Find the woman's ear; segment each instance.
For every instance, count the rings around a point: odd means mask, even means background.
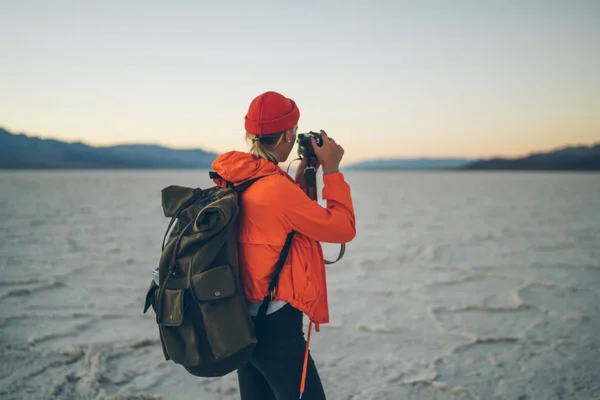
[[[293,140],[294,132],[293,127],[292,129],[288,129],[285,134],[285,138],[287,143],[289,143]]]

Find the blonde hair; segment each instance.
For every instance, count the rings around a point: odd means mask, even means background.
[[[280,143],[286,131],[271,135],[262,137],[246,132],[246,141],[252,144],[249,153],[253,154],[255,157],[262,158],[266,159],[274,163],[278,162],[276,155],[273,152],[274,148]]]

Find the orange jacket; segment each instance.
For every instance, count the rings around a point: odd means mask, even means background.
[[[347,243],[355,237],[355,216],[349,186],[340,172],[323,176],[322,198],[328,203],[326,209],[309,198],[287,173],[275,164],[264,159],[258,159],[248,153],[233,151],[219,156],[212,165],[213,169],[224,179],[238,185],[252,178],[263,176],[242,193],[240,203],[241,207],[239,216],[240,230],[238,255],[242,285],[248,302],[261,302],[267,294],[270,279],[287,235],[292,230],[296,231],[287,261],[281,272],[274,299],[286,301],[303,312],[316,324],[329,322],[326,275],[322,249],[319,242],[338,243]],[[220,187],[226,184],[219,179],[214,180]]]

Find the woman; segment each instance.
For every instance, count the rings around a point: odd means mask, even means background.
[[[262,177],[242,193],[240,203],[239,267],[242,285],[256,329],[258,344],[252,360],[238,370],[239,386],[242,400],[283,400],[303,398],[313,400],[325,399],[323,388],[303,333],[303,312],[310,319],[309,332],[314,322],[317,332],[320,324],[329,322],[329,317],[324,260],[320,242],[343,243],[351,241],[355,235],[355,218],[350,189],[338,167],[345,151],[322,131],[323,143],[320,147],[311,139],[318,162],[323,171],[323,185],[322,196],[327,202],[326,209],[306,195],[303,171],[307,164],[306,157],[301,161],[294,180],[277,165],[287,160],[296,140],[299,111],[294,101],[274,92],[266,92],[252,100],[245,118],[246,138],[252,143],[249,153],[233,151],[220,155],[211,166],[223,179],[236,185],[257,177]],[[261,302],[267,294],[269,282],[287,236],[290,231],[295,232],[287,261],[280,275],[273,299],[269,304],[264,318],[257,317]],[[221,179],[215,179],[216,184],[225,185]]]

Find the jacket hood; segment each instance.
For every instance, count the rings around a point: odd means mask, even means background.
[[[265,159],[256,157],[252,154],[238,151],[230,151],[217,157],[212,164],[212,169],[224,179],[236,185],[238,185],[250,179],[272,175],[282,175],[293,181],[291,177],[277,165]],[[214,181],[219,184],[218,180]]]

